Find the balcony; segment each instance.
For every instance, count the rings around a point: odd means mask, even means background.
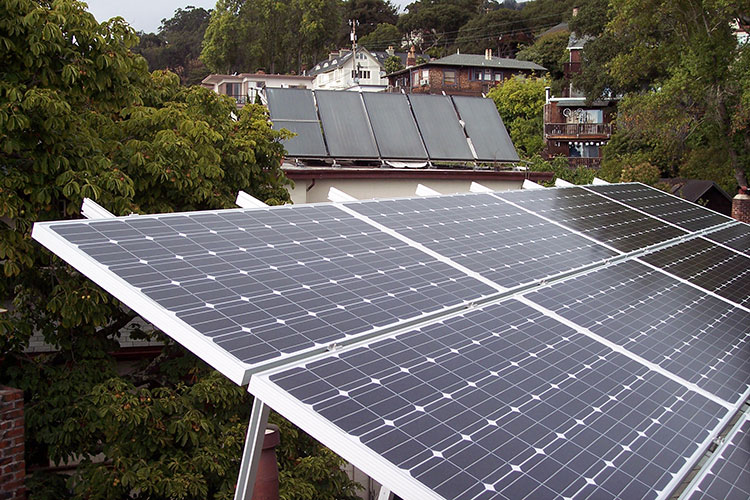
[[[248,101],[248,96],[244,95],[240,95],[226,94],[228,95],[236,100],[237,107],[240,108],[244,106]]]
[[[580,138],[603,139],[608,139],[612,134],[614,127],[612,123],[545,123],[544,128],[545,138],[550,139],[560,138],[561,139],[576,139]]]
[[[567,157],[569,167],[576,168],[580,166],[593,169],[599,169],[601,165],[601,157]]]

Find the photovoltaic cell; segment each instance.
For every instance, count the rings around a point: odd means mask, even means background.
[[[640,257],[640,259],[703,288],[741,305],[750,305],[750,258],[731,250],[714,244],[704,238],[695,238]]]
[[[420,131],[431,160],[459,160],[470,161],[474,159],[450,98],[446,96],[414,94],[410,94],[409,99]]]
[[[654,188],[641,184],[611,184],[613,185],[589,186],[585,188],[606,196],[687,230],[696,231],[724,223],[733,221],[733,219],[701,206],[687,201]]]
[[[422,484],[444,499],[601,498],[656,498],[708,438],[727,409],[521,303],[510,300],[390,338],[272,374],[253,377],[249,389],[270,404],[298,400],[292,419],[315,436],[315,420],[328,422],[368,453],[373,453],[397,475]],[[408,498],[416,498],[406,485],[395,493]]]
[[[376,159],[380,156],[368,122],[368,117],[359,93],[355,92],[327,91],[319,90],[315,93],[319,112],[326,140],[331,156],[341,158],[363,158]]]
[[[96,281],[99,273],[114,275],[207,338],[240,361],[251,365],[340,339],[493,293],[491,288],[330,206],[302,206],[252,210],[234,210],[178,215],[150,216],[52,224],[49,229],[103,269],[92,266],[80,270]]]
[[[612,257],[616,253],[583,237],[486,194],[473,194],[435,197],[423,199],[387,200],[347,204],[350,208],[401,234],[505,287],[511,287],[549,277]]]
[[[635,261],[626,261],[559,283],[529,294],[529,299],[604,338],[698,386],[731,403],[738,401],[750,383],[750,313],[704,293],[667,275]]]
[[[730,247],[743,253],[746,255],[750,255],[750,225],[739,223],[732,226],[707,234],[705,238],[723,245]]]
[[[711,465],[708,472],[701,480],[693,491],[686,498],[690,500],[744,500],[750,498],[750,419],[746,418],[739,424],[735,432],[727,437],[726,445],[715,452],[719,455]]]
[[[518,161],[519,158],[495,105],[491,99],[465,96],[451,96],[461,118],[465,123],[466,132],[471,140],[479,160],[490,161]]]
[[[307,89],[267,88],[266,92],[270,114],[272,121],[281,120],[314,121],[318,122],[318,116],[315,107],[312,91]]]
[[[367,92],[362,95],[380,153],[383,158],[392,159],[427,159],[427,154],[405,95],[392,93],[373,93]]]
[[[628,252],[640,249],[687,234],[686,232],[622,205],[579,187],[572,188],[500,192],[494,194],[502,199],[519,205],[535,213],[546,217],[623,252]]]
[[[286,129],[296,134],[296,136],[282,141],[288,155],[294,157],[311,157],[318,158],[328,156],[321,131],[321,127],[319,122],[308,122],[277,120],[273,122],[274,130]]]

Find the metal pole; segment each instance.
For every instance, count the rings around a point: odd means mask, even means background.
[[[389,488],[386,487],[381,485],[380,491],[378,496],[378,500],[391,500],[392,498],[392,494]]]
[[[269,412],[271,409],[256,397],[254,401],[249,422],[246,440],[237,482],[234,499],[237,500],[251,500],[258,470]]]

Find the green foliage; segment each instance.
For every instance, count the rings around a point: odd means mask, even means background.
[[[157,34],[140,34],[140,43],[133,48],[133,52],[141,54],[148,61],[150,70],[169,69],[179,75],[182,83],[187,85],[198,84],[209,72],[198,59],[204,34],[208,24],[210,13],[204,9],[192,7],[178,8],[172,18],[163,20]]]
[[[530,0],[521,4],[522,8],[520,12],[526,20],[528,26],[536,33],[541,32],[559,23],[567,20],[571,15],[572,10],[574,6],[579,6],[584,3],[578,0]]]
[[[554,186],[554,181],[558,178],[578,185],[591,184],[594,177],[598,175],[595,170],[580,166],[575,169],[569,167],[567,158],[560,156],[549,159],[545,159],[540,154],[535,154],[528,158],[526,166],[529,170],[537,172],[553,172],[554,176],[552,180],[543,184],[547,186]]]
[[[584,51],[584,73],[573,82],[593,98],[619,92],[627,93],[618,122],[619,145],[630,144],[634,150],[644,153],[666,175],[697,175],[715,181],[733,192],[737,185],[747,185],[745,166],[750,158],[750,124],[748,111],[750,100],[750,55],[747,44],[740,44],[732,32],[731,25],[737,14],[750,9],[749,1],[732,2],[721,0],[684,0],[677,2],[662,0],[629,0],[618,2],[595,0],[587,3],[571,26],[576,31],[599,37],[586,43]],[[727,160],[734,177],[734,183],[727,182],[726,171]]]
[[[398,28],[393,24],[381,23],[372,31],[368,34],[359,38],[359,45],[373,51],[382,51],[392,46],[396,49],[400,49],[402,45],[402,36]]]
[[[484,53],[485,49],[494,49],[497,54],[501,53],[500,44],[507,45],[502,39],[508,39],[509,46],[504,48],[514,52],[519,43],[517,35],[530,31],[522,14],[518,11],[506,9],[498,9],[475,17],[461,27],[455,42],[461,52],[478,54]]]
[[[517,76],[506,80],[492,89],[487,96],[493,100],[517,150],[521,156],[528,158],[541,152],[544,146],[543,129],[543,108],[545,100],[545,88],[548,84],[546,78],[526,77]]]
[[[398,21],[397,7],[390,0],[344,0],[341,2],[342,8],[342,21],[340,31],[339,46],[346,46],[350,44],[350,31],[349,20],[356,20],[360,23],[357,28],[358,43],[371,50],[383,50],[387,45],[381,48],[371,47],[372,38],[368,38],[369,45],[362,40],[383,25],[395,26]],[[391,45],[399,45],[400,33],[396,36],[384,39],[381,33],[380,38]]]
[[[180,87],[177,75],[164,72],[148,73],[145,59],[129,50],[137,41],[134,31],[120,20],[98,24],[79,1],[0,0],[0,41],[4,46],[0,83],[0,221],[0,251],[5,276],[0,282],[0,302],[9,309],[0,322],[0,383],[24,389],[27,463],[31,467],[75,459],[82,461],[71,478],[48,471],[32,474],[27,484],[32,498],[141,499],[228,499],[233,493],[250,404],[250,395],[159,334],[131,322],[136,314],[30,239],[33,222],[78,217],[83,197],[90,197],[118,215],[232,207],[235,194],[240,188],[265,201],[288,202],[284,176],[279,167],[283,149],[263,107],[249,104],[233,120],[234,100],[199,87]],[[298,442],[287,442],[286,456],[308,466],[284,461],[285,491],[308,491],[311,498],[348,498],[354,488],[340,468],[341,460],[303,435]],[[137,364],[121,374],[112,355],[124,330],[136,338],[158,338],[168,343],[158,358]],[[32,357],[23,352],[33,331],[58,350]]]
[[[399,30],[407,35],[411,43],[415,44],[422,53],[432,47],[440,47],[444,49],[454,44],[458,30],[479,12],[481,2],[477,0],[418,0],[406,6],[407,12],[399,17],[398,24]]]
[[[335,43],[341,20],[338,0],[292,0],[284,2],[273,0],[219,0],[213,10],[203,41],[203,46],[200,58],[211,71],[219,73],[250,72],[262,69],[271,73],[301,72],[303,66],[312,67]]]
[[[387,58],[384,63],[384,71],[388,74],[405,69],[400,57],[395,55]]]
[[[531,45],[519,51],[516,57],[520,60],[531,61],[545,67],[549,72],[551,79],[558,81],[562,79],[564,75],[562,62],[567,60],[568,53],[567,48],[570,33],[567,30],[559,31],[540,37]]]
[[[650,185],[654,185],[658,183],[660,178],[659,168],[649,163],[641,163],[636,165],[623,167],[621,174],[620,182],[639,182]]]

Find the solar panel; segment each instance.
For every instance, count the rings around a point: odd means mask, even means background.
[[[427,154],[405,96],[401,94],[389,93],[363,93],[362,95],[380,153],[383,158],[394,159],[427,159]]]
[[[328,156],[324,142],[319,122],[307,122],[295,121],[277,120],[272,123],[275,130],[287,129],[297,135],[282,142],[289,156],[296,157],[314,157],[316,158]]]
[[[272,121],[281,120],[289,120],[318,121],[318,116],[315,108],[315,104],[312,91],[307,89],[271,88],[267,88],[266,93],[270,115]]]
[[[733,430],[726,438],[725,444],[715,452],[715,457],[708,468],[707,473],[701,476],[693,489],[687,492],[686,498],[690,500],[742,500],[750,498],[750,419],[745,415]]]
[[[621,251],[626,252],[637,250],[687,234],[686,232],[581,188],[557,188],[541,190],[513,191],[494,193],[500,198],[518,205],[536,214],[541,215]]]
[[[592,186],[585,188],[611,198],[627,205],[645,212],[689,231],[695,231],[732,221],[733,219],[701,206],[687,201],[654,188],[638,183],[632,184],[616,184],[596,186]]]
[[[207,348],[218,355],[206,360],[236,381],[244,379],[249,368],[342,339],[492,294],[496,290],[330,206],[301,206],[251,210],[237,210],[120,218],[112,220],[66,222],[36,225],[34,237],[50,247],[100,285],[181,342],[204,356]]]
[[[710,233],[704,237],[710,240],[737,250],[747,255],[750,254],[750,225],[739,223]]]
[[[470,161],[474,159],[450,98],[446,96],[410,94],[409,99],[420,131],[431,160],[461,160]]]
[[[32,236],[235,382],[248,383],[253,394],[400,495],[410,498],[498,499],[503,498],[666,498],[696,463],[731,416],[750,395],[750,315],[746,279],[748,257],[732,249],[747,244],[746,226],[737,224],[686,239],[687,231],[586,189],[568,188],[528,192],[454,195],[429,198],[213,211],[36,224]],[[502,291],[525,284],[527,293],[500,301]]]
[[[695,238],[640,257],[641,260],[660,268],[674,275],[741,305],[750,305],[750,258],[701,238]]]
[[[519,161],[519,158],[495,105],[491,99],[463,96],[451,96],[461,118],[465,123],[466,132],[471,140],[479,160],[490,161]]]
[[[365,471],[405,498],[435,499],[570,498],[658,498],[705,448],[728,409],[709,399],[521,303],[511,300],[356,348],[253,377],[249,390],[346,458],[357,461]]]
[[[709,295],[691,286],[635,261],[627,261],[555,284],[528,295],[530,300],[557,313],[568,320],[589,329],[593,333],[630,351],[646,360],[731,403],[743,400],[750,383],[750,313]]]
[[[617,254],[605,247],[487,194],[473,194],[435,197],[424,199],[387,200],[346,204],[349,208],[403,235],[507,288],[546,278],[606,259]]]
[[[365,158],[376,159],[380,157],[377,147],[370,128],[368,117],[359,93],[355,92],[327,91],[317,90],[315,94],[326,140],[331,156],[341,158]]]

